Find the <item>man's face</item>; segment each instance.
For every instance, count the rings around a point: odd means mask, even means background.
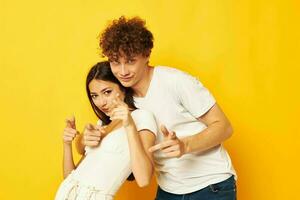
[[[140,54],[135,56],[131,58],[127,58],[123,56],[118,59],[119,60],[110,60],[110,63],[111,69],[116,78],[119,80],[124,87],[132,87],[136,86],[139,82],[144,77],[148,63],[149,57],[146,57]]]

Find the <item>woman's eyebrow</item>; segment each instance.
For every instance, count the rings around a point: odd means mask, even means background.
[[[107,90],[112,89],[109,87],[105,87],[107,88],[103,88],[100,92],[105,92]]]
[[[101,93],[109,89],[112,89],[109,87],[107,87],[102,89],[101,88],[100,93]],[[91,94],[97,94],[97,92],[94,92],[90,91]]]

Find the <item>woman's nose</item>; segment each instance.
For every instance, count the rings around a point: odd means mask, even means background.
[[[96,106],[100,108],[104,107],[105,105],[106,107],[107,101],[105,98],[99,98],[99,99],[96,103],[98,104]]]

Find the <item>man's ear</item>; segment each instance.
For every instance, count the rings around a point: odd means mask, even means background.
[[[144,55],[147,59],[147,62],[149,62],[150,57],[151,53],[151,49],[147,50],[146,50],[144,54]]]

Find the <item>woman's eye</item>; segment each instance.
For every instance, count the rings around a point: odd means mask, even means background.
[[[91,98],[94,99],[98,96],[96,95],[91,95]]]
[[[103,92],[106,96],[107,95],[111,93],[111,90],[108,90]]]

